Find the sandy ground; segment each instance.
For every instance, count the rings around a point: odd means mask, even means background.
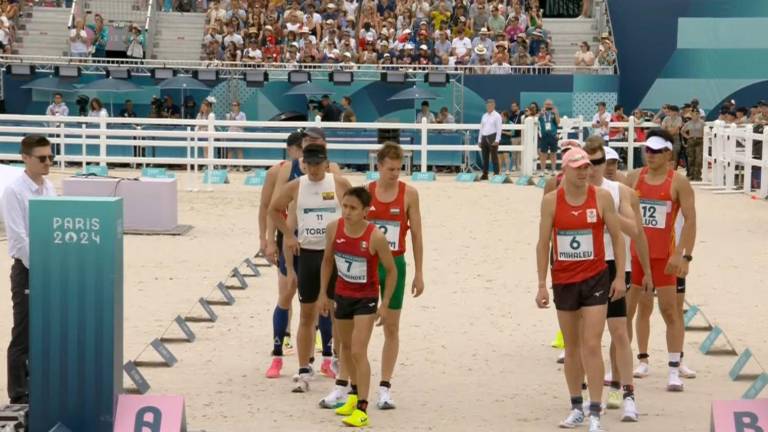
[[[555,310],[537,310],[533,302],[536,280],[534,251],[540,188],[509,185],[460,184],[445,176],[434,183],[417,185],[422,197],[426,244],[426,293],[419,299],[407,298],[402,322],[401,353],[393,382],[393,396],[399,405],[395,411],[370,410],[373,431],[530,431],[553,430],[570,408],[561,367],[555,363],[557,352],[549,346],[556,329]],[[272,312],[276,297],[275,268],[269,268],[261,278],[250,278],[251,289],[235,292],[236,306],[215,308],[221,317],[217,323],[192,323],[198,341],[168,346],[180,360],[174,368],[142,369],[154,393],[185,395],[189,428],[211,431],[327,431],[343,429],[331,411],[318,409],[316,403],[332,386],[331,379],[317,378],[309,394],[290,394],[290,377],[297,367],[295,356],[287,357],[283,378],[269,381],[262,376],[270,360]],[[239,173],[230,185],[218,186],[211,192],[188,192],[182,180],[179,195],[180,223],[195,225],[193,232],[183,237],[125,236],[125,358],[133,358],[154,338],[160,335],[177,314],[185,314],[200,296],[206,296],[231,268],[257,249],[257,206],[260,189],[244,187]],[[764,311],[768,229],[768,205],[741,195],[718,195],[698,189],[699,234],[688,284],[689,298],[717,323],[739,349],[749,346],[764,363],[768,363],[768,316]],[[666,358],[662,318],[655,313],[652,329],[652,376],[636,383],[638,402],[642,415],[640,424],[619,424],[619,412],[609,411],[603,423],[608,430],[702,431],[708,429],[710,401],[739,398],[750,382],[731,382],[727,374],[735,356],[703,356],[697,349],[707,333],[687,331],[686,363],[700,373],[698,378],[686,382],[686,393],[672,394],[665,392]],[[8,279],[3,276],[0,288],[0,346],[7,346],[11,321]],[[377,383],[382,336],[376,331],[370,353]],[[6,273],[11,262],[3,251],[0,266]],[[159,360],[150,349],[140,359]],[[5,396],[5,374],[0,374],[0,392]],[[362,183],[363,176],[352,176],[353,183]],[[1,356],[0,370],[5,370],[5,355]],[[758,372],[754,362],[745,371]],[[174,327],[169,336],[181,335]],[[62,174],[52,176],[57,185]]]

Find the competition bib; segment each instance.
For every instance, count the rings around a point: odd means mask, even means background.
[[[551,131],[551,123],[547,121],[546,123],[545,121],[545,131]]]
[[[316,242],[320,241],[323,245],[325,241],[326,228],[329,223],[338,218],[336,208],[332,207],[333,208],[307,208],[303,210],[302,218],[303,226],[301,234],[303,238],[312,242]]]
[[[377,226],[377,227],[385,236],[391,250],[395,251],[399,250],[400,230],[400,221],[394,221],[376,220],[372,222]]]
[[[640,206],[642,214],[642,223],[644,227],[656,229],[665,229],[666,217],[667,209],[671,207],[671,203],[664,201],[640,199]]]
[[[367,260],[363,258],[344,254],[336,253],[335,258],[338,275],[347,282],[354,283],[367,283]]]
[[[592,230],[557,230],[557,259],[561,261],[579,261],[590,260],[594,258],[594,248]]]

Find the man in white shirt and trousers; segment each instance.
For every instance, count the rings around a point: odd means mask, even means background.
[[[502,128],[502,118],[500,114],[495,111],[495,101],[489,98],[486,102],[487,111],[483,115],[481,119],[480,129],[478,139],[478,143],[480,147],[482,156],[482,166],[483,172],[481,180],[488,180],[489,159],[491,156],[494,167],[494,174],[498,175],[500,171],[498,152]]]
[[[56,195],[53,185],[45,177],[49,172],[54,160],[50,142],[46,137],[38,135],[28,135],[21,141],[21,153],[25,168],[24,172],[8,185],[2,196],[2,207],[10,256],[14,259],[11,271],[11,285],[13,309],[13,321],[12,334],[7,354],[7,371],[8,393],[11,404],[29,404],[28,388],[29,322],[29,198]]]

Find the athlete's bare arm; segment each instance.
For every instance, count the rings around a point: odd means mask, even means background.
[[[290,174],[292,167],[292,163],[286,163],[279,167],[278,172],[276,176],[274,189],[272,192],[272,201],[270,204],[274,201],[277,196],[279,196],[283,189],[289,181]]]
[[[547,180],[544,187],[544,195],[545,195],[557,189],[557,180],[556,176],[552,176],[547,179]]]
[[[688,272],[689,262],[681,257],[684,255],[692,255],[696,236],[696,222],[695,195],[689,180],[680,173],[676,173],[673,182],[673,200],[676,195],[680,205],[680,210],[684,218],[684,222],[679,240],[675,252],[668,265],[670,272],[681,278],[685,278]]]
[[[333,221],[328,224],[326,228],[325,241],[325,247],[321,267],[320,294],[319,294],[321,314],[326,315],[331,311],[332,307],[331,301],[327,296],[327,288],[330,282],[334,265],[335,243],[335,239],[338,225],[338,221]]]
[[[420,208],[420,202],[418,192],[414,187],[407,185],[405,195],[406,208],[413,246],[413,252],[415,268],[414,279],[412,283],[412,295],[417,298],[422,294],[424,289],[423,270],[423,255],[424,251],[422,223]]]
[[[619,210],[618,214],[622,232],[631,238],[636,234],[638,230],[642,229],[642,227],[637,225],[634,212],[632,208],[631,197],[633,194],[632,190],[624,184],[619,183]]]
[[[338,202],[341,203],[343,197],[347,190],[351,188],[351,184],[348,179],[339,175],[334,175],[335,188]]]
[[[549,261],[548,257],[550,249],[552,232],[554,220],[554,216],[556,197],[556,192],[550,192],[544,196],[541,203],[539,237],[536,250],[538,282],[538,289],[536,297],[536,303],[539,308],[545,308],[549,307],[549,294],[546,283]]]
[[[626,253],[623,234],[622,236],[621,223],[618,214],[615,209],[613,198],[608,190],[602,189],[597,189],[597,195],[598,205],[612,242],[616,269],[625,269]],[[626,287],[623,272],[617,271],[609,293],[611,301],[615,301],[623,297],[626,293]]]
[[[296,238],[293,231],[286,220],[282,218],[283,212],[287,211],[291,202],[295,201],[299,190],[299,180],[295,179],[282,188],[279,194],[274,197],[270,206],[270,217],[275,227],[283,233],[284,239],[284,250],[291,252],[284,255],[288,257],[296,255],[298,251],[298,246]],[[286,262],[293,261],[286,258]],[[291,212],[288,213],[290,218]]]
[[[634,236],[629,236],[634,243],[643,272],[644,275],[641,288],[646,292],[649,292],[653,290],[652,272],[650,261],[649,248],[644,229],[642,227],[642,214],[640,208],[639,199],[637,195],[631,192],[630,197],[630,201],[634,214],[635,222],[639,228]]]
[[[397,270],[391,250],[384,234],[379,229],[374,229],[371,235],[371,248],[379,256],[379,261],[386,271],[387,277],[385,281],[385,286],[384,295],[380,304],[378,313],[380,318],[377,325],[382,325],[386,322],[389,309],[389,305],[396,286],[397,278]]]
[[[261,193],[258,217],[259,229],[260,252],[264,253],[267,260],[273,264],[275,263],[276,255],[275,228],[268,216],[269,210],[279,171],[281,167],[278,165],[274,165],[267,170],[265,181]]]
[[[633,170],[628,172],[624,180],[624,184],[630,188],[634,190],[636,186],[636,183],[639,177],[640,169],[635,169]]]

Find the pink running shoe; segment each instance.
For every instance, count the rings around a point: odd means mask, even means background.
[[[283,361],[282,357],[273,357],[271,365],[266,373],[266,377],[271,379],[280,377],[280,373],[283,365]]]
[[[327,377],[332,379],[336,379],[336,374],[333,370],[332,365],[332,359],[328,357],[329,358],[324,358],[322,363],[321,365],[320,372]]]

